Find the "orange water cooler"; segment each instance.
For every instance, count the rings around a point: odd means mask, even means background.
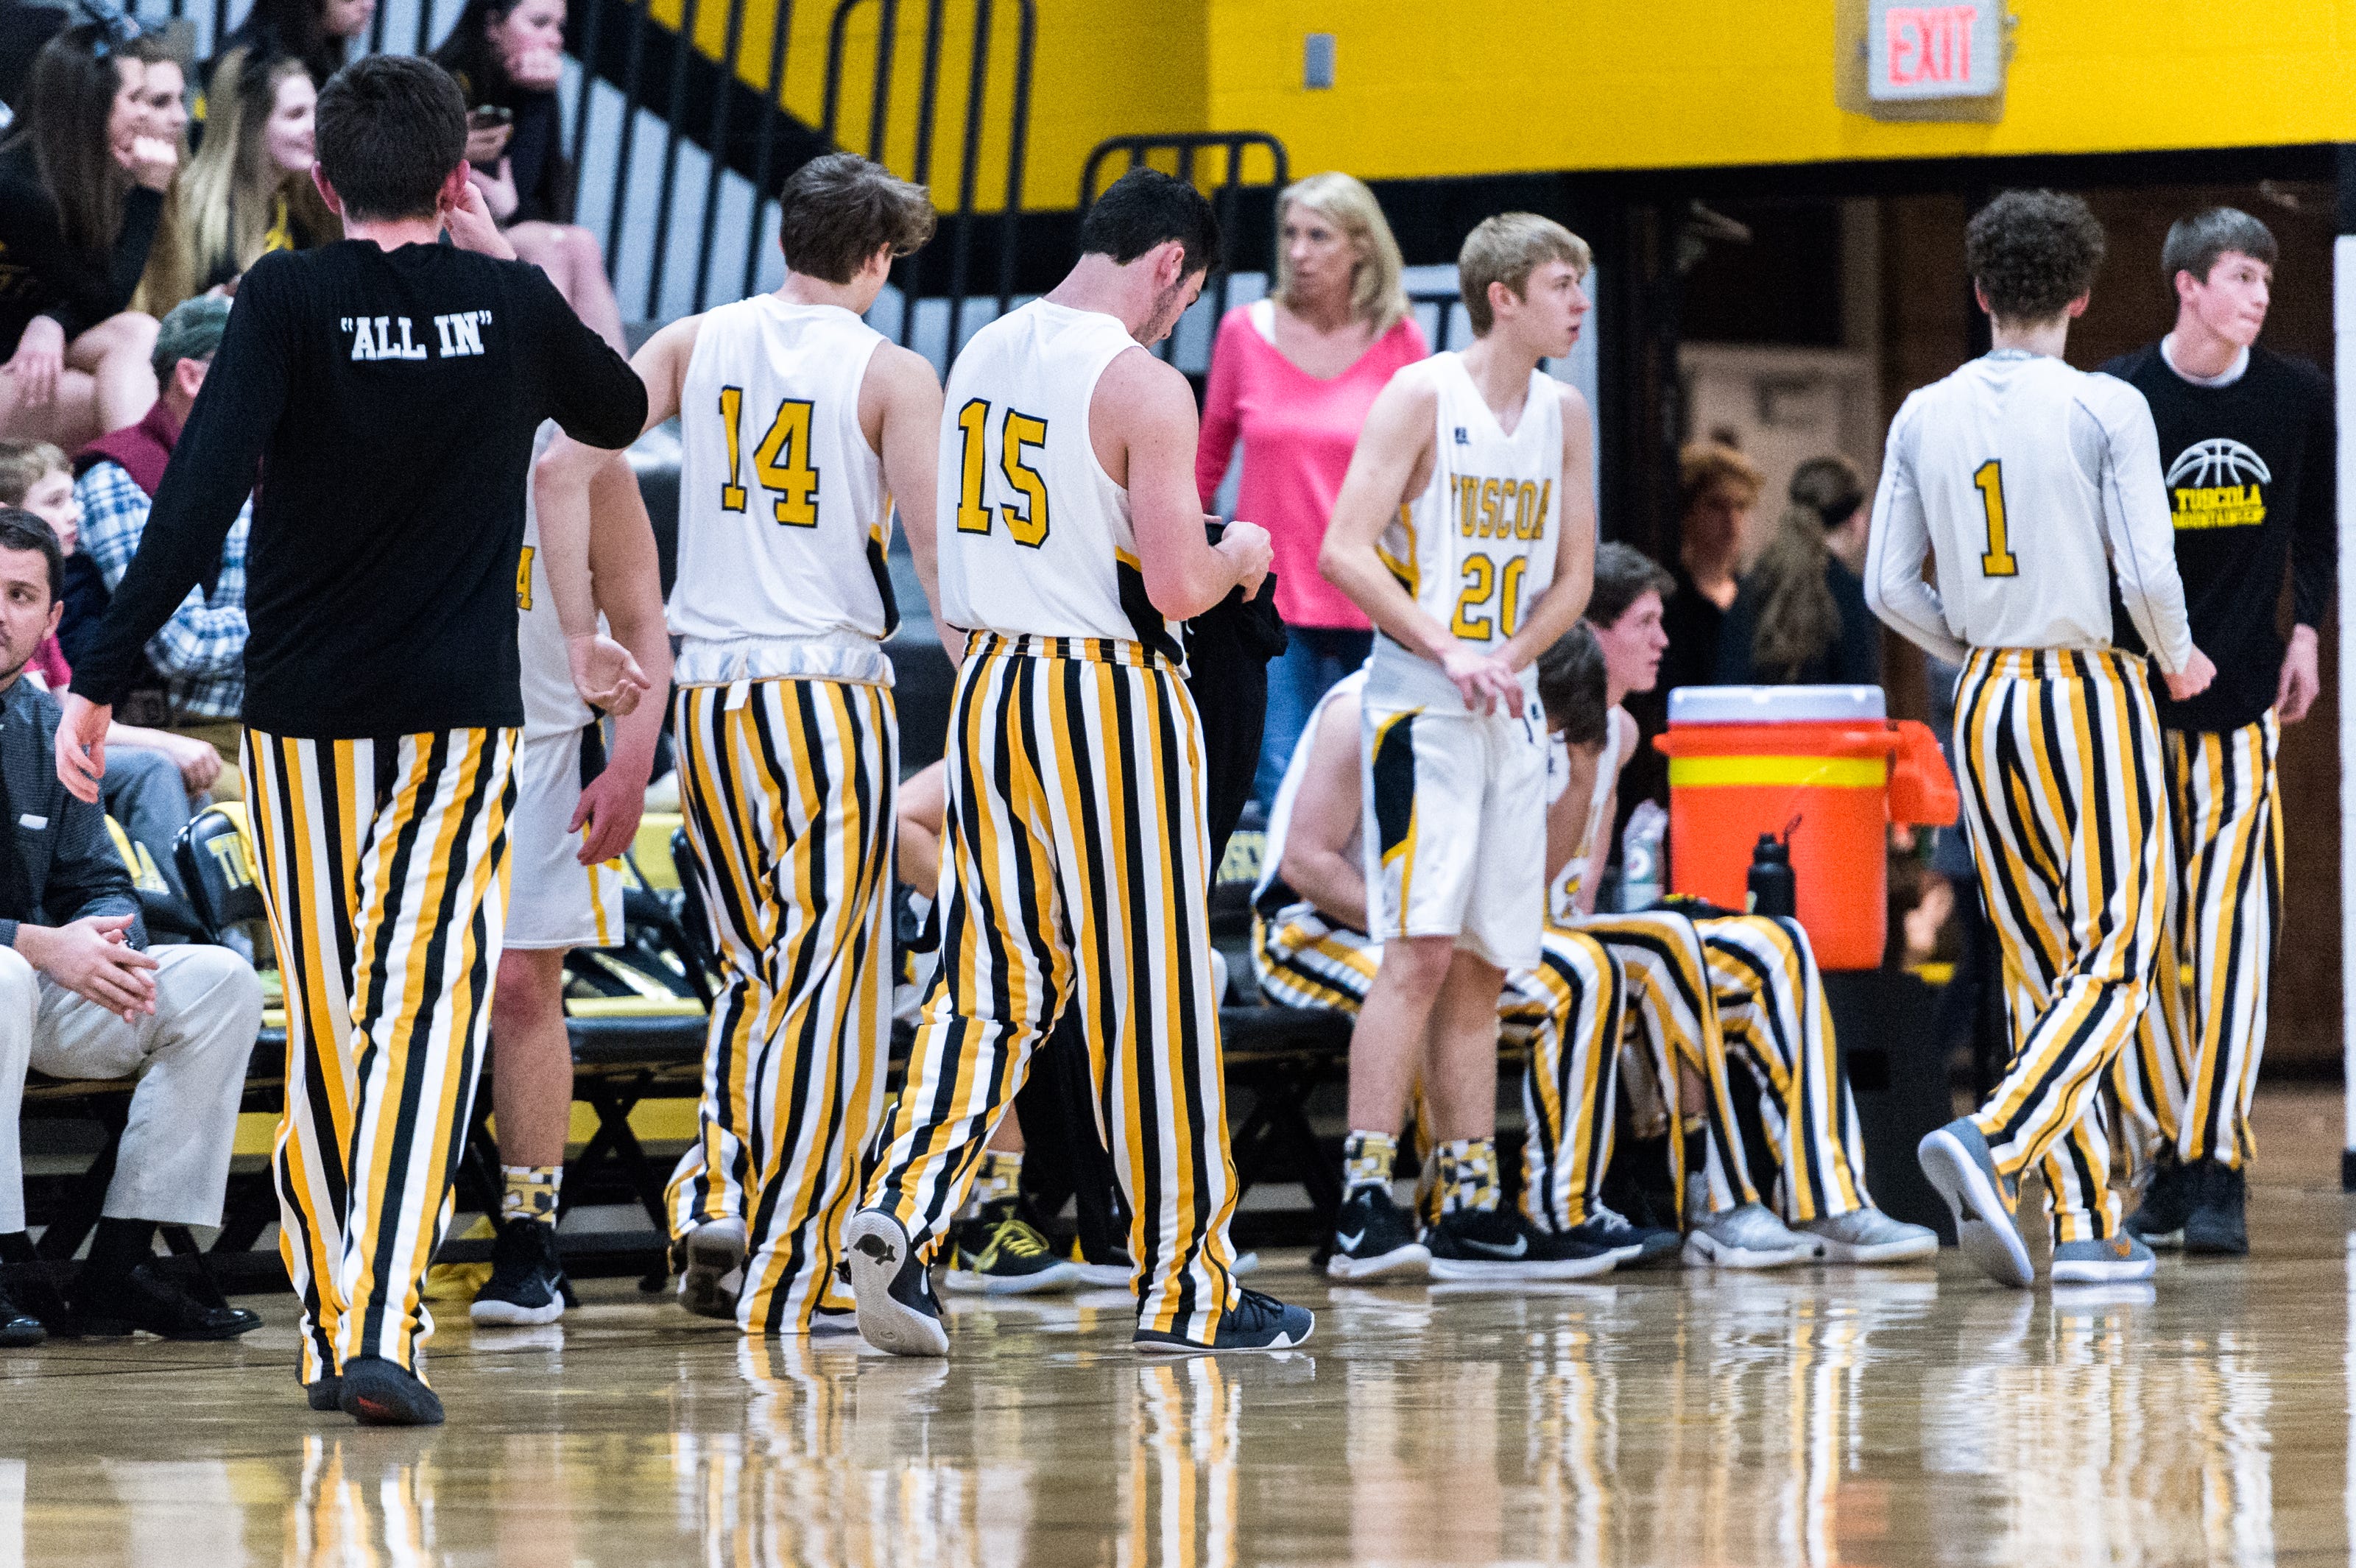
[[[1671,793],[1669,849],[1672,890],[1730,909],[1746,908],[1748,870],[1762,833],[1788,834],[1798,916],[1823,969],[1869,969],[1881,963],[1887,929],[1886,841],[1888,825],[1951,826],[1960,801],[1934,733],[1922,723],[1886,720],[1882,690],[1872,687],[1707,687],[1678,688],[1670,694],[1668,731],[1654,742],[1668,758]]]

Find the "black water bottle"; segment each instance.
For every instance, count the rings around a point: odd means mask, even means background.
[[[1755,915],[1794,917],[1796,913],[1796,891],[1787,842],[1771,832],[1761,834],[1748,873],[1749,912]]]

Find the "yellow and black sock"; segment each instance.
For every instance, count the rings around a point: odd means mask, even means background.
[[[983,1153],[969,1202],[969,1210],[976,1215],[988,1211],[991,1206],[1018,1197],[1023,1152],[989,1149]]]
[[[1352,1131],[1344,1144],[1344,1173],[1345,1192],[1364,1187],[1389,1188],[1398,1151],[1398,1140],[1392,1136],[1377,1132]]]
[[[1497,1152],[1494,1136],[1455,1140],[1437,1146],[1442,1213],[1466,1210],[1484,1211],[1497,1209],[1502,1199]]]
[[[500,1166],[504,1185],[501,1204],[502,1222],[521,1219],[554,1225],[558,1220],[562,1166]]]

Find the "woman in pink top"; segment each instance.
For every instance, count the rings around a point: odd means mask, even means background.
[[[1275,548],[1276,605],[1288,629],[1288,651],[1269,667],[1268,708],[1254,795],[1269,805],[1308,717],[1326,689],[1365,661],[1371,648],[1372,628],[1353,603],[1322,578],[1315,564],[1332,507],[1371,402],[1396,370],[1430,352],[1408,311],[1398,248],[1368,187],[1346,174],[1326,172],[1292,184],[1280,194],[1275,289],[1270,298],[1230,311],[1220,325],[1212,359],[1198,452],[1197,484],[1206,509],[1223,483],[1238,439],[1245,448],[1236,515],[1268,528]]]

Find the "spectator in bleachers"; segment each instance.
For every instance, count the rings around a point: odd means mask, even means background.
[[[178,171],[166,190],[148,260],[129,307],[135,313],[158,319],[182,301],[199,292],[186,237],[186,181],[190,161],[187,69],[181,59],[160,48],[146,61],[141,86],[136,94],[142,133],[172,145]]]
[[[619,304],[608,279],[599,242],[589,230],[572,222],[573,170],[562,150],[562,123],[556,90],[562,79],[565,15],[564,0],[470,0],[433,58],[456,79],[468,102],[470,175],[519,258],[543,268],[584,323],[626,353]]]
[[[1879,684],[1881,627],[1866,603],[1861,578],[1849,560],[1861,560],[1869,511],[1863,476],[1847,458],[1833,453],[1803,462],[1791,481],[1788,504],[1753,569],[1744,576],[1719,637],[1715,679],[1720,684]]]
[[[242,22],[220,39],[216,55],[198,72],[208,92],[205,118],[209,126],[209,93],[221,67],[230,54],[242,51],[249,58],[291,57],[301,60],[317,89],[347,62],[350,41],[367,30],[376,10],[376,0],[256,0]]]
[[[1662,689],[1715,683],[1724,620],[1736,599],[1745,531],[1763,484],[1759,469],[1732,446],[1713,441],[1687,443],[1679,455],[1680,528],[1674,594],[1668,601],[1665,625],[1671,645],[1661,673]]]
[[[55,626],[63,557],[48,527],[27,512],[0,510],[0,1236],[26,1230],[18,1124],[27,1068],[76,1080],[138,1077],[97,1232],[70,1296],[72,1327],[86,1335],[124,1335],[137,1328],[173,1339],[226,1339],[260,1326],[256,1314],[198,1300],[167,1275],[150,1267],[156,1226],[219,1224],[244,1080],[263,1009],[262,987],[251,966],[223,948],[191,944],[148,951],[129,873],[109,841],[101,809],[70,796],[51,762],[60,708],[56,699],[22,677],[35,647]],[[0,1296],[0,1344],[38,1343],[44,1327]]]
[[[1316,565],[1333,505],[1369,408],[1394,371],[1430,352],[1409,310],[1399,249],[1370,189],[1349,175],[1329,171],[1288,186],[1278,201],[1279,241],[1271,297],[1230,311],[1219,325],[1208,380],[1195,469],[1204,507],[1212,507],[1239,439],[1245,448],[1236,514],[1268,528],[1275,547],[1276,607],[1288,630],[1286,652],[1269,667],[1267,711],[1254,794],[1270,804],[1309,715],[1327,688],[1365,662],[1373,645],[1370,622],[1345,595],[1324,581]]]
[[[127,17],[70,27],[46,44],[33,64],[21,115],[0,147],[0,352],[11,356],[0,369],[0,434],[51,441],[69,448],[139,420],[157,391],[150,362],[156,321],[127,308],[143,274],[178,157],[174,144],[149,133],[150,113],[141,96],[149,62],[164,52]]]
[[[201,798],[223,771],[218,754],[201,741],[123,721],[110,728],[109,745],[123,747],[121,769],[110,768],[104,785],[104,808],[146,852],[165,883],[178,889],[172,857],[172,840],[190,818],[192,798]],[[82,509],[63,454],[48,444],[0,441],[0,506],[21,507],[47,523],[65,559],[67,592],[61,596],[60,615],[70,604],[76,567],[87,564],[77,545],[82,532]],[[70,677],[70,662],[54,632],[39,647],[27,672],[53,692],[62,692]]]
[[[305,250],[340,237],[341,227],[314,187],[316,88],[299,59],[233,50],[223,56],[208,97],[208,138],[180,182],[185,208],[185,239],[195,291],[231,285],[262,255],[274,250]]]

